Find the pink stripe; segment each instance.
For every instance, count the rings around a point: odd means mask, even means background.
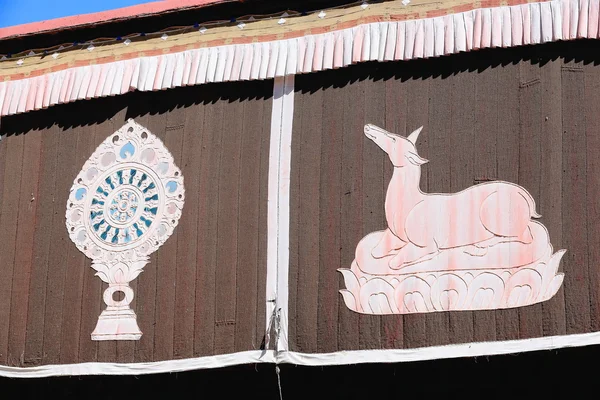
[[[452,15],[448,15],[443,17],[444,19],[445,33],[444,54],[454,54],[454,19]]]
[[[39,83],[39,79],[35,78],[33,79],[28,79],[29,83],[28,87],[27,94],[25,101],[23,105],[23,111],[19,112],[30,111],[34,109],[37,90],[37,87]]]
[[[369,51],[367,55],[365,61],[369,60],[375,60],[378,58],[380,37],[379,32],[380,31],[378,23],[368,24],[369,34]]]
[[[123,79],[121,85],[121,94],[128,92],[132,86],[131,81],[132,83],[132,78],[134,70],[134,67],[131,61],[127,61],[125,64],[125,67]]]
[[[482,9],[482,29],[481,48],[489,48],[491,45],[492,26],[491,9]]]
[[[198,68],[200,61],[200,57],[202,53],[201,49],[195,51],[191,62],[191,67],[189,79],[188,84],[192,85],[196,83],[197,80]]]
[[[351,29],[347,29],[343,31],[344,51],[344,66],[349,65],[352,63],[353,41],[353,32]]]
[[[527,45],[531,43],[531,25],[530,10],[528,6],[525,6],[521,8],[522,12],[523,24],[523,44]]]
[[[577,36],[579,38],[583,38],[587,37],[588,29],[589,4],[588,0],[580,0],[579,4],[580,8],[579,15],[578,31]]]
[[[107,73],[106,80],[102,89],[101,97],[102,96],[109,96],[111,93],[112,88],[115,78],[116,71],[118,68],[118,63],[114,63],[108,70]]]
[[[123,62],[119,62],[117,63],[117,67],[115,70],[114,77],[111,86],[110,86],[108,95],[112,95],[110,96],[121,94],[120,91],[124,75],[125,67],[125,63]]]
[[[280,50],[280,42],[271,42],[269,44],[270,50],[266,75],[267,78],[271,78],[275,76]],[[319,46],[321,53],[320,62],[322,63],[322,38],[319,34],[319,38],[321,42],[321,46]],[[321,64],[319,64],[319,68],[317,70],[321,70]],[[313,61],[314,63],[316,58],[314,58]]]
[[[298,48],[297,39],[289,39],[285,42],[287,43],[287,57],[285,69],[285,75],[296,74],[298,66],[297,60],[298,52],[297,46]]]
[[[2,115],[8,115],[9,110],[10,108],[10,104],[12,100],[13,90],[14,92],[14,84],[15,82],[10,81],[6,83],[7,88],[6,89],[6,93],[4,99],[4,101],[2,107]]]
[[[414,47],[415,43],[416,31],[415,21],[408,20],[405,25],[406,32],[406,36],[404,52],[404,59],[412,59],[414,55]]]
[[[570,31],[570,5],[568,1],[569,0],[562,0],[561,3],[562,16],[563,30],[563,39],[568,39],[570,35],[569,33]]]
[[[314,56],[315,43],[315,39],[314,36],[310,36],[306,38],[306,52],[303,69],[303,72],[307,73],[312,71],[312,64]]]
[[[110,66],[109,64],[104,64],[100,66],[100,74],[96,88],[96,90],[93,97],[99,97],[102,95],[102,91],[107,77]]]
[[[251,44],[245,45],[244,56],[242,63],[240,74],[240,80],[246,80],[250,79],[251,72],[253,63],[254,51],[254,46]]]
[[[511,22],[512,24],[510,9],[509,7],[502,7],[502,47],[510,47],[512,43],[511,36]]]
[[[424,25],[423,20],[416,20],[416,32],[414,44],[414,58],[422,58],[424,55]]]
[[[131,80],[130,89],[135,91],[138,87],[139,78],[141,66],[141,59],[134,59],[132,60],[131,60],[133,67],[133,72]]]
[[[571,0],[570,3],[570,22],[569,39],[575,39],[577,36],[578,25],[579,19],[579,4],[578,0]]]
[[[8,111],[9,115],[14,115],[17,111],[21,96],[22,91],[23,81],[14,81],[13,84],[14,88],[13,91],[13,95],[11,99],[10,106]]]
[[[503,27],[502,8],[495,8],[491,10],[492,12],[491,25],[492,23],[491,36],[491,47],[502,47],[502,25]]]
[[[592,0],[589,2],[590,6],[589,10],[588,29],[588,38],[598,38],[598,30],[599,8],[598,0]]]
[[[175,62],[175,69],[173,75],[173,79],[171,87],[181,87],[183,84],[183,77],[185,66],[185,53],[180,53],[176,55]]]
[[[470,51],[473,49],[474,37],[474,11],[469,11],[462,14],[463,20],[465,25],[466,47],[466,51]]]
[[[305,37],[299,37],[298,40],[298,50],[297,63],[298,67],[297,68],[297,72],[303,72],[303,68],[305,63],[306,49],[306,41]]]
[[[77,93],[77,98],[80,99],[85,99],[86,97],[87,90],[90,84],[92,72],[92,66],[84,66],[86,67],[81,67],[85,72],[83,75],[81,83],[79,86],[79,89]]]
[[[323,63],[324,40],[323,35],[317,35],[315,38],[315,48],[312,63],[312,71],[321,71]]]
[[[364,31],[362,48],[362,52],[361,56],[360,61],[369,61],[371,48],[371,32],[369,24],[364,26]]]
[[[434,55],[435,40],[434,29],[433,19],[428,19],[424,21],[424,57],[428,58],[429,57],[433,57]]]
[[[223,73],[223,81],[229,81],[231,78],[235,57],[236,50],[234,45],[232,45],[227,47],[227,54],[226,52],[227,57],[226,64],[225,62]],[[284,42],[280,42],[280,46],[282,43]]]
[[[62,87],[62,83],[66,75],[66,71],[62,71],[54,74],[54,79],[52,83],[52,89],[47,106],[53,105],[58,103],[58,100],[60,96],[60,91]]]
[[[397,33],[396,46],[394,58],[396,60],[403,60],[405,51],[405,41],[406,35],[405,31],[406,27],[406,22],[397,22]]]
[[[385,49],[384,60],[389,61],[394,59],[394,53],[397,40],[397,23],[392,22],[388,24],[388,31],[386,39],[386,45]]]
[[[53,74],[46,74],[48,75],[44,75],[44,80],[43,85],[44,89],[42,93],[43,93],[39,108],[43,109],[44,108],[48,107],[49,100],[52,86]],[[40,93],[38,90],[38,94]],[[1,104],[1,100],[0,98],[0,102]]]
[[[73,70],[66,70],[65,77],[65,78],[61,85],[59,97],[57,103],[64,103],[67,99],[68,92],[70,92],[70,87],[72,87],[72,78]]]
[[[185,52],[184,55],[184,63],[185,63],[183,72],[182,81],[182,85],[185,86],[189,85],[190,83],[191,68],[193,57],[193,52]]]
[[[152,90],[157,91],[155,90],[160,90],[162,87],[162,83],[164,76],[165,65],[167,61],[166,57],[164,55],[162,56],[158,56],[157,59],[158,63],[157,64],[156,72],[152,86]]]
[[[324,70],[333,68],[333,63],[335,47],[335,41],[334,43],[335,38],[332,32],[325,35],[324,47],[323,60],[323,64],[322,69]]]
[[[21,81],[21,85],[19,101],[17,107],[15,111],[17,113],[22,113],[26,111],[26,108],[28,101],[31,88],[31,80],[23,80],[25,81]]]
[[[77,100],[77,99],[85,73],[85,71],[81,68],[75,68],[74,71],[74,79],[68,94],[67,98],[69,102]]]
[[[90,84],[87,90],[86,95],[86,99],[89,99],[95,97],[95,93],[100,79],[100,76],[101,66],[97,65],[93,65],[92,67],[91,65],[92,74],[90,80]]]
[[[473,48],[474,49],[481,49],[482,29],[483,19],[481,10],[479,9],[475,10],[474,17]]]
[[[166,56],[165,71],[163,76],[162,85],[157,89],[162,89],[169,88],[173,87],[173,80],[175,72],[175,68],[177,63],[177,58],[175,54],[171,54]]]
[[[466,37],[464,20],[461,14],[456,14],[453,16],[454,22],[454,51],[457,53],[461,51],[466,51]]]
[[[383,61],[385,56],[386,50],[386,46],[388,34],[388,28],[389,22],[383,22],[380,27],[379,42],[379,47],[377,60],[379,61]]]
[[[334,33],[334,42],[335,40],[334,52],[333,67],[338,68],[343,67],[344,45],[343,37],[342,32],[338,31]]]
[[[531,16],[531,44],[537,44],[541,43],[541,22],[542,16],[541,18],[540,3],[532,3],[530,8]]]
[[[47,90],[48,74],[38,77],[38,88],[36,94],[36,98],[34,107],[36,110],[39,109],[43,108],[43,103],[45,95],[45,93]]]
[[[364,35],[363,26],[358,26],[356,29],[354,37],[353,49],[352,58],[352,62],[356,63],[361,61],[362,49]]]
[[[552,41],[553,33],[552,13],[551,8],[551,3],[541,3],[541,15],[542,21],[541,27],[542,43],[548,42]]]
[[[244,49],[245,51],[245,45],[236,45],[234,51],[234,60],[231,73],[230,80],[235,81],[239,80],[240,78],[243,61],[245,57]]]
[[[515,47],[523,44],[523,19],[521,10],[521,6],[512,6],[511,9],[511,18],[512,22],[511,26],[512,38],[512,43]]]

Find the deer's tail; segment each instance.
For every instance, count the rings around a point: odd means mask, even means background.
[[[531,215],[531,217],[536,219],[541,218],[541,215],[537,213],[536,208],[535,200],[533,198],[530,193],[529,193],[525,190],[521,190],[520,193],[524,198],[528,204],[530,209]]]

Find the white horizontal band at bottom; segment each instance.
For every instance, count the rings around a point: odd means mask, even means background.
[[[201,369],[219,368],[244,364],[269,363],[275,363],[274,351],[265,351],[255,350],[250,351],[219,355],[185,359],[138,363],[118,363],[98,362],[30,367],[14,367],[0,366],[0,376],[14,378],[39,378],[55,376],[115,375],[138,375],[180,372]]]
[[[258,350],[221,355],[186,359],[141,363],[120,364],[116,363],[90,363],[55,365],[23,368],[0,366],[0,376],[14,378],[38,378],[54,376],[115,375],[137,375],[179,372],[201,369],[217,368],[245,364],[272,363],[285,363],[309,366],[346,365],[366,363],[393,363],[455,358],[499,355],[573,347],[579,347],[600,344],[600,332],[506,341],[471,343],[408,349],[362,350],[312,354],[293,352],[262,351]]]

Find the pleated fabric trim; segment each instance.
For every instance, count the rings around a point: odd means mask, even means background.
[[[577,39],[598,37],[600,0],[555,0],[545,2],[477,9],[438,17],[392,22],[376,22],[325,33],[259,43],[235,44],[189,50],[177,53],[157,55],[93,65],[75,67],[30,78],[0,82],[0,116],[12,115],[79,100],[123,94],[134,90],[151,91],[215,82],[225,82],[264,79],[344,67],[358,62],[405,60],[435,57],[486,48],[508,47]]]

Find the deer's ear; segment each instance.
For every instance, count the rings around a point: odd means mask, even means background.
[[[423,128],[423,125],[416,130],[411,133],[407,138],[415,147],[416,145],[416,143],[421,132]]]
[[[430,161],[421,157],[417,154],[413,152],[407,152],[406,157],[410,163],[414,165],[419,166],[424,164]]]

